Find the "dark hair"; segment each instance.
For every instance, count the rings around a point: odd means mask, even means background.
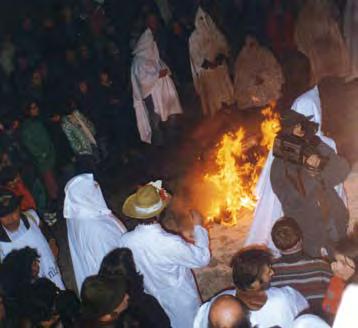
[[[13,166],[6,166],[8,167],[4,167],[0,172],[0,182],[1,186],[4,186],[15,179],[19,173],[17,169]]]
[[[53,282],[46,278],[40,278],[35,282],[24,289],[21,298],[20,304],[23,317],[29,319],[33,325],[37,325],[44,321],[50,320],[54,314],[57,314],[55,306],[55,298],[59,295],[60,291],[56,285]]]
[[[266,249],[257,247],[252,247],[248,248],[244,248],[234,255],[231,262],[233,282],[238,289],[245,290],[249,289],[254,282],[260,278],[263,269],[265,265],[270,265],[272,261],[272,256],[270,252]]]
[[[354,262],[355,268],[355,273],[351,280],[357,283],[358,283],[358,237],[356,234],[354,235],[347,236],[338,241],[334,248],[335,252],[343,255],[349,258]]]
[[[38,260],[40,256],[37,251],[38,250],[28,247],[20,249],[11,251],[4,259],[2,264],[0,268],[0,282],[7,296],[16,297],[23,287],[28,284],[33,280],[32,271],[32,266],[34,261]]]
[[[132,252],[129,248],[117,248],[108,253],[103,259],[99,271],[99,275],[109,277],[117,276],[121,275],[125,277],[127,283],[129,296],[131,297],[142,294],[144,290],[143,283],[143,276],[137,272],[135,264],[133,257]]]
[[[274,225],[272,229],[271,234],[272,240],[275,246],[280,250],[284,251],[291,248],[297,244],[302,238],[302,232],[299,226],[296,221],[292,218],[284,216],[277,221]]]
[[[59,295],[55,299],[55,307],[60,317],[61,322],[65,328],[71,328],[74,324],[78,318],[80,313],[80,302],[78,298],[74,292],[70,290],[64,290],[66,291],[61,291]]]

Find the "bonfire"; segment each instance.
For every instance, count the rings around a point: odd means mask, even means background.
[[[234,225],[239,221],[240,214],[243,209],[253,210],[256,206],[255,187],[259,177],[261,170],[265,163],[267,155],[272,147],[274,139],[280,127],[279,122],[279,116],[274,110],[276,104],[272,104],[260,111],[264,118],[260,127],[261,133],[260,140],[252,142],[247,140],[247,132],[243,127],[239,127],[237,131],[225,133],[216,147],[215,152],[215,170],[209,172],[204,175],[205,182],[211,182],[216,190],[217,197],[210,205],[206,213],[208,220],[227,225]]]

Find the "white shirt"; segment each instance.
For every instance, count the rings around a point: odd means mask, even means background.
[[[207,232],[202,226],[194,226],[195,244],[188,243],[178,236],[168,233],[162,229],[159,224],[152,224],[150,225],[139,225],[134,230],[123,235],[120,241],[121,247],[127,247],[132,250],[134,259],[138,270],[144,276],[144,284],[146,292],[156,297],[169,317],[173,328],[187,328],[192,326],[195,315],[201,303],[200,297],[197,288],[191,269],[203,267],[209,263],[210,257],[208,236]]]
[[[250,321],[253,326],[257,326],[259,328],[269,328],[275,326],[279,326],[285,328],[291,327],[296,316],[304,310],[308,308],[308,304],[304,297],[296,290],[290,287],[277,288],[273,287],[267,290],[267,301],[263,307],[256,311],[250,311]],[[199,310],[195,318],[194,324],[193,328],[207,328],[210,308],[213,301],[220,295],[229,295],[236,296],[236,289],[231,290],[226,290],[202,305]]]
[[[344,291],[340,306],[339,306],[337,314],[332,328],[356,328],[358,324],[358,313],[357,309],[358,291],[358,285],[350,284]]]

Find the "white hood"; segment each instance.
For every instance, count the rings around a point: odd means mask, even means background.
[[[94,179],[93,174],[82,174],[73,178],[66,184],[65,189],[64,211],[63,214],[66,219],[78,219],[87,220],[93,218],[99,219],[97,217],[109,215],[112,213],[105,201],[99,184]]]
[[[321,130],[322,124],[322,115],[320,98],[319,94],[319,90],[317,85],[303,94],[295,100],[292,106],[293,110],[307,117],[309,116],[313,116],[312,120],[319,125],[319,129],[316,135],[322,136],[323,134]]]

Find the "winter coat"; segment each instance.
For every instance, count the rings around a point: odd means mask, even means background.
[[[318,152],[323,156],[328,157],[328,162],[317,176],[313,176],[302,166],[285,161],[279,158],[273,160],[270,177],[273,190],[279,199],[283,209],[284,215],[295,219],[299,225],[303,233],[303,243],[305,252],[312,256],[320,256],[320,251],[323,246],[330,252],[333,243],[345,236],[348,219],[348,211],[343,201],[337,193],[334,187],[343,182],[346,178],[350,170],[347,161],[343,158],[336,154],[334,150],[324,143],[320,142],[317,147]]]

